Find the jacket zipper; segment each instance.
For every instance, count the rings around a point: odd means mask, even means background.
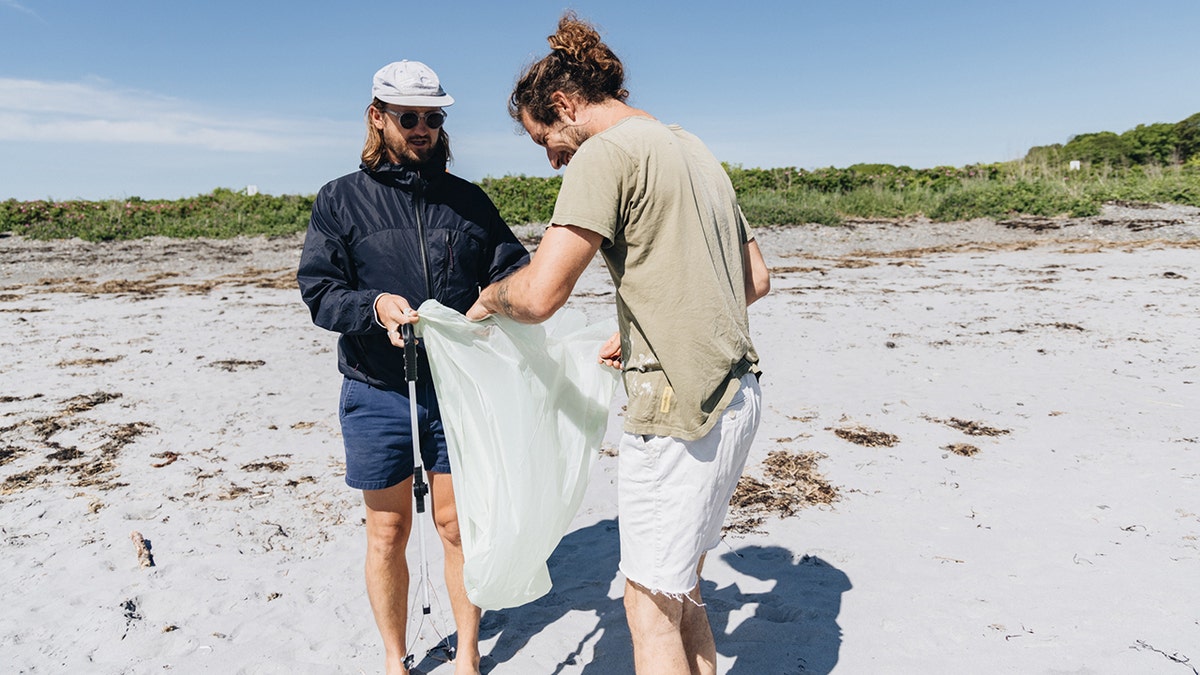
[[[418,178],[414,195],[414,206],[419,250],[420,250],[426,289],[426,299],[434,299],[425,234],[423,214],[423,201],[424,181]]]

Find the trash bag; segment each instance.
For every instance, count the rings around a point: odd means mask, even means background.
[[[483,610],[513,607],[535,600],[549,591],[551,583],[546,562],[567,530],[585,493],[588,477],[602,441],[618,377],[616,370],[598,363],[598,350],[615,329],[614,323],[588,325],[580,312],[563,309],[543,324],[527,325],[500,316],[473,323],[463,315],[432,300],[420,305],[416,333],[424,342],[446,431],[464,556],[464,580],[469,599]]]

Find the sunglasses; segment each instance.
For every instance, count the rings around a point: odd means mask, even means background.
[[[443,125],[447,116],[446,112],[438,110],[421,113],[406,111],[402,112],[385,109],[382,112],[396,117],[401,127],[407,130],[415,128],[422,119],[430,129],[438,129]]]

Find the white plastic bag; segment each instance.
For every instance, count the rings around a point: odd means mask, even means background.
[[[599,349],[615,329],[612,323],[587,325],[582,313],[563,309],[543,324],[526,325],[498,316],[477,323],[433,300],[420,305],[417,332],[426,346],[449,446],[451,468],[464,554],[464,580],[469,599],[484,610],[518,606],[543,596],[552,587],[546,563],[579,508],[604,432],[619,373],[597,362]]]

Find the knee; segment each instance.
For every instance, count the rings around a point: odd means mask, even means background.
[[[441,538],[446,545],[456,548],[461,548],[462,544],[461,533],[456,513],[452,513],[448,518],[444,516],[435,518],[435,524]]]
[[[381,522],[368,522],[367,533],[368,545],[373,551],[388,554],[398,551],[403,552],[407,545],[411,528],[410,524],[397,519],[386,519]]]
[[[683,600],[672,594],[655,591],[627,580],[624,604],[628,621],[631,627],[635,627],[647,633],[673,632],[678,630],[683,618]]]

